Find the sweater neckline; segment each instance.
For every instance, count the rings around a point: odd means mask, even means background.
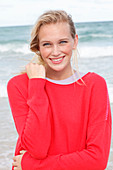
[[[80,80],[80,79],[82,79],[85,77],[91,72],[87,72],[87,73],[80,73],[80,78],[76,72],[74,73],[74,76],[73,75],[63,80],[54,80],[46,77],[47,82],[51,83],[56,85],[69,85],[74,83]],[[75,76],[75,78],[74,77]],[[75,79],[75,78],[77,78]]]

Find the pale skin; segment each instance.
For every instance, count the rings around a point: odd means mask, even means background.
[[[26,151],[22,150],[21,152],[20,150],[20,155],[18,155],[13,157],[13,161],[12,166],[14,166],[14,170],[22,170],[21,165],[21,163],[22,157]]]
[[[45,79],[45,77],[51,78],[52,79],[59,80],[67,78],[72,75],[71,63],[70,61],[72,54],[72,50],[73,50],[77,47],[78,41],[78,36],[76,35],[74,39],[72,37],[70,32],[70,28],[68,24],[69,23],[62,23],[50,24],[42,26],[40,29],[39,34],[39,50],[43,59],[46,64],[46,67],[42,65],[40,65],[36,63],[30,63],[26,65],[26,72],[29,78],[29,79],[36,78],[41,78]],[[14,170],[22,170],[21,165],[21,161],[23,156],[26,151],[20,151],[20,155],[14,156],[12,165],[14,166]]]

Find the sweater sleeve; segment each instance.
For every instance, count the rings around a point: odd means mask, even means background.
[[[25,170],[32,170],[36,169],[45,170],[82,170],[80,169],[89,170],[103,170],[106,168],[108,160],[110,148],[111,138],[111,113],[109,99],[108,95],[107,88],[105,81],[101,79],[97,83],[93,85],[92,90],[89,109],[89,114],[87,131],[86,144],[86,148],[80,151],[72,152],[74,153],[64,154],[54,155],[52,156],[48,155],[48,157],[42,160],[38,160],[33,158],[27,153],[23,156],[22,161],[22,169]]]
[[[31,156],[38,159],[42,159],[46,157],[50,143],[51,137],[50,117],[50,115],[49,104],[46,92],[45,91],[45,79],[38,78],[36,79],[32,79],[28,80],[28,98],[24,96],[21,91],[17,85],[16,81],[12,79],[8,82],[8,87],[7,85],[9,100],[10,104],[15,124],[19,137],[21,141],[21,147],[22,149],[27,151]]]

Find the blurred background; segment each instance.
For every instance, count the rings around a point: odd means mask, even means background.
[[[76,0],[64,1],[56,0],[0,0],[0,128],[0,170],[10,170],[11,168],[12,158],[14,153],[17,136],[16,130],[14,124],[8,102],[7,93],[7,83],[9,79],[19,73],[31,59],[35,54],[29,50],[30,35],[33,26],[39,16],[40,15],[47,10],[56,9],[66,10],[67,13],[71,14],[74,22],[79,39],[78,47],[79,55],[78,59],[79,61],[79,70],[83,72],[89,72],[87,71],[95,72],[100,75],[104,77],[107,82],[112,112],[113,110],[113,11],[113,0],[83,0],[85,1]],[[113,170],[113,138],[112,140],[109,161],[108,165],[107,170]]]

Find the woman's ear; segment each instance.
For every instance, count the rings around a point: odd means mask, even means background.
[[[75,50],[78,44],[78,35],[76,33],[74,40],[73,50],[74,48]]]

